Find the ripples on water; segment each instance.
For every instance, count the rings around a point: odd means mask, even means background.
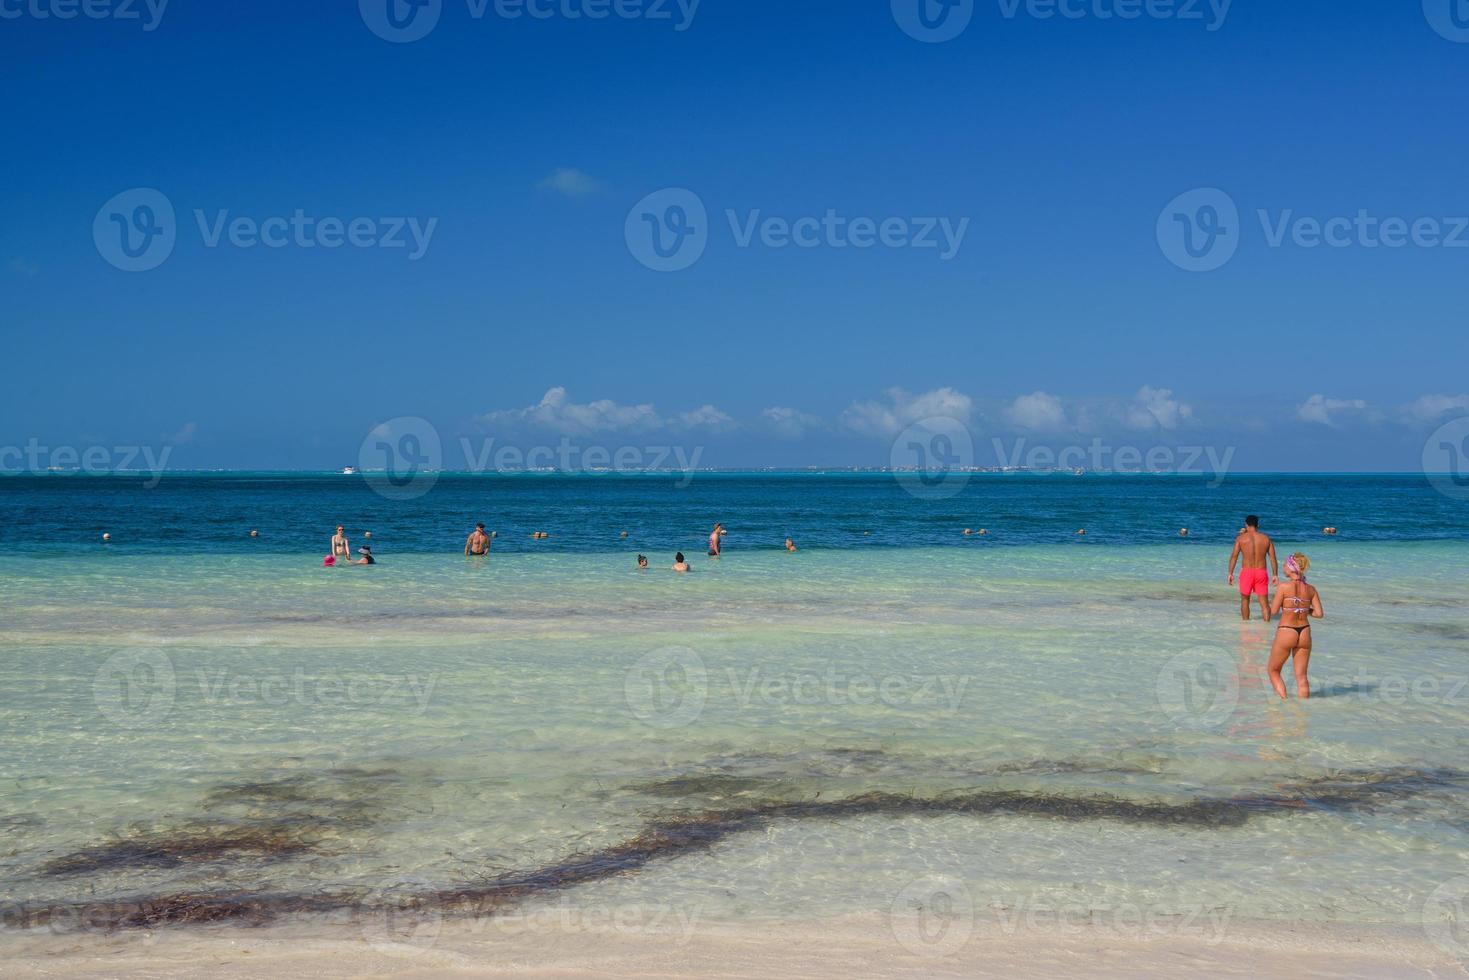
[[[1469,669],[1469,548],[1436,499],[1413,498],[1402,526],[1441,540],[1306,539],[1329,615],[1317,628],[1313,703],[1278,703],[1261,678],[1270,632],[1237,620],[1237,596],[1223,582],[1228,537],[1246,498],[1158,490],[1150,506],[1136,486],[1088,506],[1117,517],[1082,543],[1045,538],[1068,522],[1074,483],[978,483],[995,510],[1024,511],[1030,543],[963,541],[905,548],[985,521],[962,499],[948,511],[883,499],[871,546],[810,515],[796,556],[766,548],[756,533],[786,534],[767,482],[751,479],[707,496],[657,498],[636,484],[604,504],[597,529],[568,532],[537,555],[528,541],[502,539],[488,562],[457,558],[459,525],[477,508],[530,511],[528,483],[466,503],[455,486],[408,516],[382,511],[379,567],[336,572],[317,567],[324,536],[298,530],[381,505],[351,486],[305,502],[298,483],[266,481],[253,506],[288,525],[259,548],[221,539],[140,542],[157,506],[212,507],[215,522],[244,520],[244,491],[156,497],[137,513],[127,491],[79,510],[111,519],[120,547],[61,552],[46,531],[81,483],[62,484],[18,521],[0,522],[0,731],[1,885],[14,902],[7,924],[88,921],[114,925],[263,920],[410,899],[459,913],[511,908],[567,888],[593,901],[674,900],[727,916],[884,909],[912,876],[940,869],[999,897],[1231,907],[1241,916],[1407,922],[1463,857],[1469,689],[1455,686]],[[1158,681],[1189,651],[1237,678],[1239,705],[1217,726],[1198,730],[1163,710]],[[166,709],[143,725],[120,724],[101,678],[115,653],[148,654],[172,676]],[[728,555],[685,576],[633,570],[632,555],[680,545],[683,523],[712,508],[733,527]],[[696,673],[704,697],[690,717],[669,726],[628,693],[645,656],[673,649],[679,670],[656,676],[653,706],[678,704]],[[1197,537],[1110,548],[1106,539],[1188,511]],[[1276,524],[1319,529],[1330,493],[1294,484]],[[1404,488],[1364,481],[1330,501],[1339,514]],[[856,480],[829,489],[850,512],[889,488]],[[645,519],[628,542],[603,539],[642,494]],[[899,694],[885,699],[853,695],[887,679]],[[149,696],[158,677],[127,674]]]

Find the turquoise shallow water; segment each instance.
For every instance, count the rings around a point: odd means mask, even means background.
[[[1046,543],[739,552],[713,562],[699,555],[689,576],[632,569],[632,552],[501,553],[486,561],[395,553],[372,569],[321,570],[312,557],[286,553],[21,552],[0,556],[0,773],[0,884],[14,907],[188,893],[301,896],[454,889],[612,852],[624,842],[698,814],[760,811],[702,847],[674,849],[568,889],[581,904],[671,906],[713,920],[887,910],[926,875],[961,881],[978,902],[1004,908],[1137,906],[1166,913],[1219,909],[1238,917],[1416,923],[1433,891],[1466,867],[1469,688],[1469,544],[1456,540],[1362,542],[1314,539],[1310,547],[1329,616],[1316,630],[1315,701],[1279,703],[1261,678],[1270,632],[1239,621],[1220,546],[1178,541],[1122,546]],[[806,813],[781,806],[857,800],[869,803]]]

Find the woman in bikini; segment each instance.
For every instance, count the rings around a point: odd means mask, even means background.
[[[1287,688],[1280,674],[1286,662],[1293,656],[1298,695],[1302,700],[1311,697],[1307,674],[1312,646],[1310,618],[1323,618],[1324,612],[1319,591],[1306,582],[1305,575],[1310,563],[1304,554],[1298,552],[1288,557],[1284,565],[1288,581],[1277,588],[1271,611],[1280,618],[1268,667],[1271,684],[1282,699],[1287,699]]]

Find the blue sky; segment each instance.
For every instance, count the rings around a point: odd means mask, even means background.
[[[910,36],[918,3],[622,0],[597,20],[598,0],[534,0],[537,18],[510,0],[438,0],[436,23],[417,41],[384,40],[386,1],[129,4],[124,16],[59,18],[66,0],[0,0],[0,76],[7,84],[0,297],[8,370],[0,395],[0,446],[171,446],[173,466],[330,467],[351,463],[374,426],[405,415],[429,420],[447,467],[463,466],[462,444],[680,446],[702,450],[701,466],[885,464],[906,426],[932,416],[960,418],[983,465],[1019,446],[1213,446],[1243,469],[1417,469],[1427,434],[1469,409],[1464,320],[1469,301],[1469,193],[1465,192],[1469,11],[1420,2],[1156,0],[976,0],[949,13],[958,35],[935,44]],[[703,210],[686,269],[657,271],[638,229],[671,228],[669,188],[685,189]],[[139,216],[137,188],[154,189],[175,215],[165,235],[159,210]],[[122,229],[141,247],[152,269],[127,271]]]

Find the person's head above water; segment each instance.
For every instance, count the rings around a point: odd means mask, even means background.
[[[485,531],[485,524],[481,522],[476,524],[476,530],[481,531]]]
[[[675,563],[682,563],[686,560],[682,552],[678,552],[675,556]]]
[[[338,525],[335,529],[337,533],[344,533],[344,525]]]
[[[648,563],[648,559],[645,555],[639,554],[637,557],[637,563],[639,567],[646,567]]]
[[[1246,527],[1250,529],[1258,529],[1259,523],[1259,518],[1255,515],[1250,515],[1246,517],[1245,522]]]

